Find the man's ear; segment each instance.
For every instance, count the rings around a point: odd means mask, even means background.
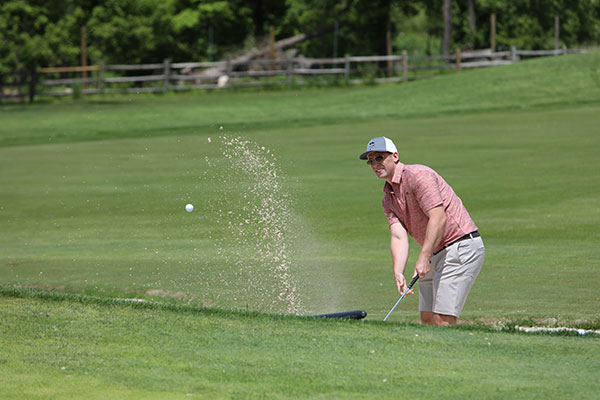
[[[394,152],[392,155],[393,158],[395,163],[399,162],[399,157],[397,152]]]

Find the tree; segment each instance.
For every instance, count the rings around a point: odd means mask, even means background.
[[[598,44],[600,37],[600,2],[596,0],[522,0],[509,2],[502,0],[233,0],[4,0],[0,5],[0,85],[13,82],[30,84],[30,99],[33,98],[38,69],[43,66],[79,65],[80,51],[80,28],[87,26],[89,62],[93,64],[102,59],[107,63],[155,63],[167,58],[177,61],[208,60],[211,45],[212,55],[217,59],[250,46],[273,25],[278,38],[323,30],[338,23],[340,27],[336,42],[338,54],[386,54],[386,29],[391,28],[393,34],[403,35],[409,30],[428,33],[426,46],[422,34],[412,46],[429,47],[431,37],[445,55],[454,47],[481,48],[489,46],[489,15],[496,13],[497,29],[496,41],[498,49],[506,49],[513,45],[525,49],[554,48],[554,16],[560,16],[560,42],[570,47],[586,44]],[[334,34],[332,28],[329,32],[297,46],[304,55],[316,57],[328,57],[333,54]],[[408,41],[396,40],[397,47]]]
[[[476,18],[475,4],[475,0],[465,0],[467,4],[467,16],[469,29],[470,31],[468,36],[469,38],[467,44],[468,47],[473,48],[475,47],[475,36],[477,35]]]
[[[325,27],[332,27],[337,22],[339,26],[338,54],[386,54],[386,32],[391,23],[391,16],[394,8],[399,8],[407,14],[411,15],[417,12],[413,2],[406,0],[323,0],[319,1],[311,0],[288,0],[288,11],[279,32],[289,36],[303,32],[310,32]],[[302,53],[308,56],[321,57],[328,57],[333,54],[333,28],[332,33],[304,43],[300,46]]]
[[[510,2],[498,0],[479,0],[477,7],[477,19],[480,26],[489,27],[489,16],[492,12],[496,14],[497,20],[497,47],[506,49],[512,46],[525,49],[548,49],[554,47],[554,19],[556,15],[560,16],[561,26],[560,31],[562,44],[572,47],[588,43],[598,43],[600,36],[600,3],[595,0],[583,0],[575,2],[567,0],[525,0]],[[479,43],[487,43],[487,35],[489,35],[489,28],[477,32]]]
[[[278,26],[284,18],[287,11],[287,6],[285,2],[280,0],[252,0],[249,1],[252,12],[252,17],[254,25],[253,34],[257,37],[261,37],[265,35],[268,26]]]
[[[596,0],[583,0],[575,2],[567,0],[523,0],[515,1],[493,0],[463,0],[459,1],[443,0],[420,0],[419,5],[424,8],[428,21],[428,30],[431,35],[444,39],[442,47],[444,52],[452,47],[469,48],[484,48],[489,46],[490,24],[490,14],[496,13],[496,43],[498,49],[509,49],[511,45],[524,49],[546,49],[554,47],[554,19],[556,15],[560,16],[561,26],[561,43],[571,47],[583,44],[597,44],[600,38],[600,3]],[[448,24],[449,18],[451,22],[450,28]]]
[[[29,89],[29,98],[32,102],[35,94],[36,76],[37,68],[50,57],[50,50],[44,34],[49,21],[46,15],[46,11],[42,5],[13,0],[4,3],[0,8],[2,17],[0,21],[0,54],[2,55],[0,71],[13,73],[15,82],[19,87],[24,83],[28,83]],[[6,83],[8,76],[3,73],[0,82]]]
[[[449,57],[449,51],[451,39],[452,14],[452,0],[444,0],[443,5],[443,20],[444,28],[442,46],[442,52],[445,57]]]

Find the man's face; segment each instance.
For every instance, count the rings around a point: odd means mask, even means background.
[[[383,179],[390,181],[393,177],[394,172],[396,164],[398,160],[398,153],[376,152],[370,152],[367,156],[367,162],[371,168],[378,178]]]

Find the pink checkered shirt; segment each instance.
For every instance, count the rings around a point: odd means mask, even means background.
[[[439,248],[434,251],[439,251],[449,244],[461,237],[478,229],[460,199],[442,177],[431,168],[421,165],[407,165],[397,162],[392,185],[386,182],[384,189],[385,194],[382,203],[389,225],[400,222],[417,243],[422,246],[424,242],[428,220],[426,212],[437,206],[443,206],[446,216],[446,226]]]

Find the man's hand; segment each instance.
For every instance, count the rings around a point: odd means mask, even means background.
[[[420,257],[419,257],[416,264],[415,269],[416,276],[417,274],[421,280],[429,273],[430,269],[430,263],[428,258]]]
[[[415,271],[421,280],[425,277],[430,270],[430,259],[432,254],[441,242],[445,230],[446,216],[443,206],[437,206],[426,212],[429,219],[428,220],[424,242],[422,248],[415,266]]]
[[[405,278],[404,275],[400,274],[395,276],[396,280],[397,287],[400,294],[403,294],[404,292],[407,288],[407,283]],[[412,294],[415,292],[411,289],[407,294]]]

